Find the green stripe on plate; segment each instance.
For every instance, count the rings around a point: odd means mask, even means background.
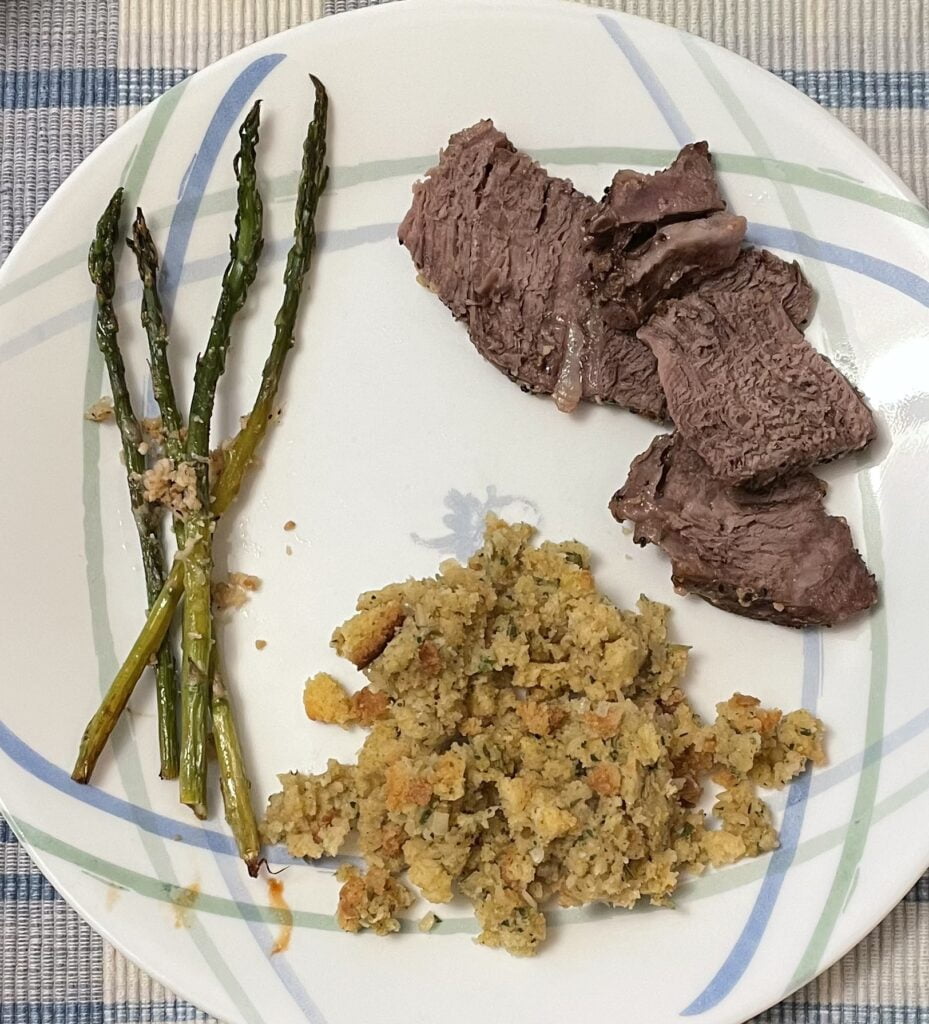
[[[929,210],[918,203],[867,186],[841,173],[759,155],[714,153],[715,165],[724,173],[738,174],[798,186],[874,208],[923,227],[929,227]],[[666,166],[677,153],[673,150],[626,147],[562,147],[531,150],[532,155],[545,165],[558,166],[601,164],[616,166],[633,165],[652,167]],[[435,161],[435,154],[387,160],[378,160],[332,168],[331,186],[337,189],[404,176],[423,174]],[[73,268],[84,260],[86,247],[76,247],[36,267],[0,288],[0,305],[9,301]],[[234,189],[224,189],[205,194],[197,218],[234,210]],[[265,187],[270,202],[289,202],[295,194],[297,176],[295,171],[270,179]],[[158,228],[173,211],[172,206],[151,210],[148,219],[153,228]],[[185,82],[166,93],[165,97],[182,88]]]
[[[118,667],[109,617],[105,583],[102,571],[104,546],[101,513],[99,466],[101,433],[98,426],[85,420],[83,424],[83,495],[86,568],[93,637],[99,665],[101,693],[105,692]],[[154,107],[143,137],[123,171],[122,182],[126,191],[125,207],[131,209],[137,198],[159,145],[184,93],[184,82],[167,93]],[[225,961],[202,924],[194,916],[191,920],[191,935],[205,963],[227,993],[245,1020],[261,1024],[261,1015]],[[129,730],[130,737],[115,760],[125,793],[130,800],[142,806],[149,806],[138,750],[132,734],[134,727],[131,715],[123,717],[116,730]],[[90,334],[84,392],[84,408],[100,395],[104,361],[97,347],[93,323]],[[174,879],[173,868],[164,841],[142,830],[138,830],[140,841],[157,876],[166,880]],[[180,890],[174,882],[158,881],[158,886]]]

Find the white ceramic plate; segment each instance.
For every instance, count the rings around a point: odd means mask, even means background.
[[[231,1022],[559,1022],[565,1019],[738,1022],[778,1000],[838,957],[883,917],[929,863],[929,697],[925,685],[925,511],[929,503],[929,215],[865,146],[811,102],[767,73],[707,43],[644,21],[568,5],[408,1],[299,28],[234,55],[164,96],[106,142],[57,192],[9,259],[0,278],[0,428],[4,485],[0,791],[3,811],[52,882],[94,926],[139,964],[195,1003]],[[246,879],[219,813],[201,826],[177,806],[175,786],[158,781],[152,681],[144,680],[90,789],[67,778],[81,729],[139,626],[143,591],[115,429],[84,422],[83,410],[106,390],[92,334],[92,295],[83,262],[95,219],[118,181],[145,207],[165,257],[177,378],[187,382],[193,354],[204,341],[226,252],[235,128],[252,96],[265,98],[260,167],[268,202],[268,252],[223,383],[218,432],[226,436],[249,405],[276,307],[300,145],[311,104],[307,71],[322,76],[332,93],[332,184],[321,211],[322,244],[286,385],[284,420],[269,438],[259,479],[221,528],[220,561],[264,578],[264,586],[222,636],[260,802],[286,768],[321,769],[329,755],[351,759],[360,737],[307,722],[299,705],[304,677],[325,668],[358,685],[326,642],[361,590],[434,569],[439,557],[469,552],[486,510],[538,522],[546,538],[582,537],[594,548],[600,584],[624,606],[642,591],[673,604],[676,637],[697,645],[690,690],[702,710],[740,688],[781,707],[814,707],[829,725],[830,766],[800,780],[777,804],[783,844],[775,855],[710,874],[683,887],[677,911],[638,912],[556,912],[550,940],[536,959],[522,962],[477,946],[467,910],[452,907],[434,933],[352,937],[333,928],[333,866],[294,865],[282,876],[295,927],[288,953],[271,954],[280,926],[265,882]],[[820,294],[811,336],[866,392],[881,419],[881,439],[866,458],[829,467],[831,508],[846,515],[884,590],[880,609],[842,630],[803,633],[746,621],[673,594],[662,555],[637,549],[609,516],[605,504],[655,427],[615,408],[589,408],[571,418],[522,393],[481,360],[439,302],[420,286],[394,234],[415,180],[451,132],[487,114],[555,172],[597,195],[619,165],[663,166],[685,140],[710,140],[731,205],[751,220],[750,238],[800,261]],[[133,266],[122,260],[118,309],[135,386],[147,383]]]

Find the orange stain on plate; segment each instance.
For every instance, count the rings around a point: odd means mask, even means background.
[[[280,932],[271,949],[272,955],[284,952],[289,948],[293,929],[293,915],[283,895],[284,889],[283,882],[272,878],[268,880],[269,901],[280,923]]]
[[[173,905],[174,915],[174,928],[189,928],[191,923],[190,918],[190,913],[196,906],[200,896],[200,884],[196,882],[189,886],[176,889],[171,901]]]

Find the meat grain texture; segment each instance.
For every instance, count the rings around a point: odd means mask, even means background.
[[[682,687],[689,650],[668,638],[668,608],[640,598],[637,611],[622,611],[596,590],[586,547],[576,542],[531,544],[532,528],[489,518],[483,548],[465,565],[446,561],[435,578],[395,584],[360,597],[357,614],[334,633],[335,647],[365,664],[368,686],[350,699],[327,674],[313,678],[307,686],[306,706],[313,718],[345,726],[360,721],[370,729],[354,766],[331,761],[323,774],[286,773],[268,806],[263,833],[298,857],[316,858],[340,854],[351,837],[357,841],[366,869],[341,868],[337,918],[343,929],[388,934],[401,928],[399,913],[413,904],[413,888],[435,905],[463,895],[473,905],[480,928],[478,942],[521,956],[535,953],[547,934],[546,909],[555,904],[568,908],[594,902],[627,909],[642,900],[666,907],[682,876],[775,849],[778,837],[757,787],[780,787],[823,755],[823,725],[805,710],[783,714],[739,693],[718,706],[715,724],[704,724],[687,702]],[[697,805],[709,777],[721,786],[709,817]]]
[[[467,328],[474,346],[491,363],[529,392],[558,396],[567,410],[583,399],[614,403],[659,420],[666,412],[653,354],[631,332],[614,330],[603,322],[582,285],[589,272],[585,227],[599,204],[575,190],[569,181],[551,176],[526,154],[519,151],[490,121],[483,121],[452,136],[436,167],[415,185],[412,205],[397,233],[426,283]]]
[[[638,332],[657,357],[659,375],[673,422],[684,440],[700,455],[714,478],[727,485],[763,486],[777,478],[863,448],[875,437],[874,418],[859,394],[830,361],[816,351],[795,326],[783,304],[772,297],[768,289],[757,291],[747,288],[740,291],[706,291],[669,303]]]
[[[810,473],[799,473],[756,491],[728,486],[713,476],[699,456],[677,435],[661,435],[633,462],[626,484],[614,495],[610,508],[616,518],[634,523],[633,539],[640,544],[656,543],[671,559],[674,585],[726,610],[788,626],[835,625],[872,606],[877,596],[876,582],[856,550],[846,520],[829,515],[824,508],[825,484]]]

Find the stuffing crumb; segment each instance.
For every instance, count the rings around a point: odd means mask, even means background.
[[[305,682],[303,701],[306,714],[312,720],[329,724],[350,725],[354,718],[352,704],[348,694],[339,682],[327,673],[320,673]]]
[[[137,447],[138,453],[144,456],[147,455],[150,449],[150,444],[146,441],[141,441]]]
[[[164,430],[161,417],[155,417],[151,418],[140,418],[140,425],[143,432],[151,441],[157,444],[163,443],[164,437]]]
[[[718,705],[714,723],[703,723],[682,691],[689,650],[669,638],[668,608],[641,597],[635,611],[619,610],[595,585],[586,548],[576,542],[531,544],[533,528],[488,518],[483,548],[464,565],[447,560],[436,577],[399,583],[359,597],[359,613],[333,633],[337,651],[363,669],[369,685],[350,697],[331,676],[318,675],[306,686],[307,713],[318,721],[359,724],[369,730],[354,766],[331,760],[325,774],[281,776],[283,790],[271,797],[262,829],[268,842],[283,842],[295,857],[336,854],[354,829],[367,873],[343,867],[337,919],[348,932],[367,927],[383,935],[400,927],[395,914],[410,905],[411,893],[399,882],[403,872],[426,900],[439,905],[461,895],[470,901],[481,928],[478,942],[520,956],[534,955],[545,938],[547,907],[596,904],[629,909],[641,901],[668,907],[681,877],[776,849],[778,836],[758,786],[782,786],[809,765],[824,760],[822,723],[805,710],[785,714],[741,693]],[[710,779],[722,786],[708,814],[700,807]]]
[[[165,457],[158,460],[142,474],[143,495],[146,501],[163,505],[171,509],[175,513],[182,516],[201,508],[201,503],[197,493],[196,471],[193,465],[186,461],[176,464],[169,458]]]
[[[289,544],[285,546],[285,552],[287,556],[292,556],[293,552],[293,548]]]
[[[420,932],[426,933],[430,932],[437,923],[440,923],[440,920],[433,911],[428,911],[420,920],[418,926]]]
[[[408,908],[413,903],[413,896],[409,889],[383,869],[372,866],[364,875],[355,867],[347,865],[339,869],[336,876],[343,884],[339,897],[337,916],[339,926],[352,933],[367,927],[381,936],[400,930],[400,923],[395,915],[397,911]]]
[[[211,450],[209,457],[209,478],[212,486],[217,481],[222,473],[225,466],[225,447],[221,447]]]
[[[255,648],[260,651],[264,650],[267,646],[267,641],[258,638],[255,642]]]
[[[103,396],[89,406],[84,415],[85,419],[96,423],[100,423],[114,418],[115,412],[112,398],[108,396]]]
[[[288,520],[283,527],[284,531],[292,531],[296,529],[296,522],[292,520]]]
[[[316,776],[307,776],[291,773],[278,776],[283,790],[270,798],[267,818],[262,827],[262,834],[269,843],[283,842],[294,856],[316,858],[335,855],[356,823],[358,812],[358,801],[355,785],[355,768],[330,759],[326,773]]]
[[[249,594],[260,589],[262,580],[258,577],[240,572],[230,572],[226,580],[215,582],[212,587],[212,595],[214,607],[217,611],[236,610],[244,606],[249,601]]]
[[[374,722],[386,717],[390,702],[388,694],[383,691],[376,691],[367,686],[352,695],[351,699],[353,719],[366,728],[370,728]]]
[[[366,594],[359,602],[359,612],[335,631],[332,640],[332,645],[337,652],[359,668],[364,669],[382,653],[405,618],[403,606],[399,600],[392,600],[370,606]]]

